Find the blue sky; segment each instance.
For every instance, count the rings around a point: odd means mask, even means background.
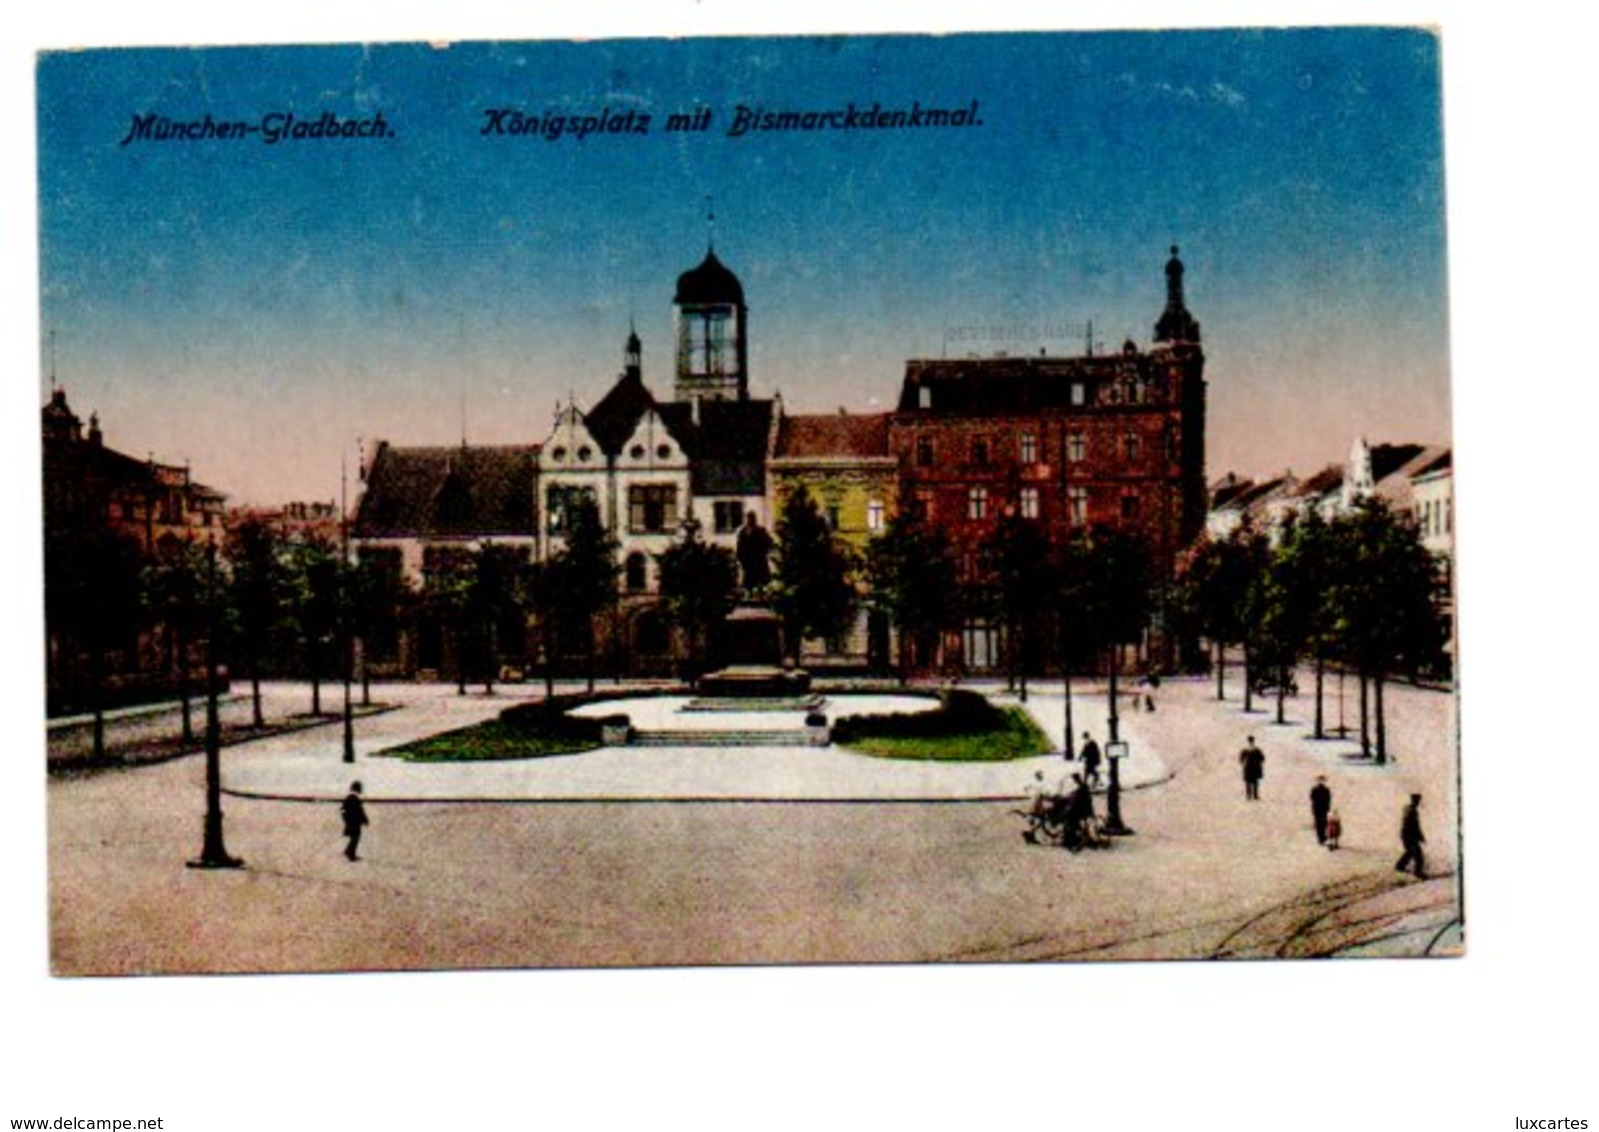
[[[670,301],[676,276],[705,253],[705,198],[714,198],[716,251],[742,278],[750,304],[752,387],[805,412],[892,404],[906,358],[974,348],[1079,352],[1081,340],[1045,337],[1041,327],[1092,322],[1101,341],[1148,340],[1165,298],[1162,268],[1171,242],[1183,247],[1190,308],[1204,326],[1211,394],[1209,472],[1313,468],[1344,455],[1352,438],[1446,440],[1450,434],[1438,42],[1423,31],[1343,30],[697,40],[475,45],[92,51],[45,56],[39,68],[42,323],[56,338],[54,371],[82,415],[97,408],[112,445],[193,463],[198,476],[246,502],[332,497],[356,437],[447,444],[462,434],[480,443],[542,440],[558,397],[594,403],[617,371],[630,318],[644,338],[646,377],[661,394],[670,391]],[[254,120],[278,110],[312,120],[325,109],[346,117],[382,112],[395,137],[356,142],[120,144],[134,114]],[[976,99],[983,125],[968,129],[725,135],[734,107],[965,106]],[[650,112],[651,133],[586,138],[481,137],[487,108],[543,113]],[[977,325],[1041,328],[1033,339],[946,345],[953,329]],[[716,117],[705,134],[667,134],[664,116],[706,105]]]

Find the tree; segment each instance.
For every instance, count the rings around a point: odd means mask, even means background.
[[[986,581],[985,602],[997,615],[1005,629],[1006,660],[1009,684],[1018,687],[1022,702],[1027,700],[1026,668],[1027,645],[1032,639],[1038,616],[1041,595],[1049,594],[1052,584],[1051,547],[1037,525],[1011,512],[1003,517],[982,544],[980,553]]]
[[[1440,580],[1436,562],[1423,544],[1413,516],[1394,512],[1384,501],[1374,498],[1358,501],[1352,511],[1333,524],[1340,551],[1348,561],[1331,596],[1337,622],[1337,639],[1340,656],[1355,667],[1364,684],[1370,680],[1374,701],[1371,711],[1375,721],[1375,758],[1380,763],[1388,759],[1383,693],[1385,679],[1392,674],[1417,676],[1440,664],[1448,632],[1439,602]],[[1364,752],[1367,734],[1365,700],[1363,696],[1362,727]]]
[[[493,694],[493,683],[501,663],[500,623],[509,615],[520,616],[525,604],[527,563],[524,554],[516,547],[485,542],[476,554],[466,596],[467,616],[472,629],[470,635],[482,657],[481,674],[486,694]]]
[[[287,558],[295,624],[304,653],[304,663],[311,686],[311,715],[321,715],[321,684],[327,652],[338,634],[342,610],[345,565],[335,545],[321,534],[309,533],[289,544]]]
[[[189,676],[191,653],[206,624],[207,574],[206,552],[194,544],[185,542],[162,552],[145,566],[142,577],[144,606],[153,618],[163,637],[167,664],[180,700],[182,739],[186,745],[195,741]]]
[[[241,522],[232,532],[227,542],[228,603],[237,622],[230,649],[244,660],[251,686],[253,726],[264,727],[260,686],[261,659],[288,628],[292,590],[279,539],[271,527],[258,518],[250,517]]]
[[[660,587],[666,618],[684,634],[686,645],[685,667],[689,680],[697,679],[704,638],[710,627],[720,623],[735,608],[738,580],[737,560],[727,548],[706,544],[701,538],[697,524],[686,524],[681,539],[656,557],[659,569]]]
[[[801,487],[786,499],[776,531],[777,568],[774,580],[774,609],[783,621],[785,644],[795,664],[799,659],[803,640],[808,637],[835,639],[848,629],[854,618],[859,597],[852,580],[853,562],[848,550],[834,535],[807,490]]]
[[[142,576],[146,563],[136,542],[106,529],[70,528],[50,533],[46,541],[46,615],[63,657],[62,667],[77,685],[81,657],[87,652],[86,694],[93,717],[93,750],[96,761],[104,757],[104,721],[107,662],[108,654],[134,646],[143,618]]]
[[[466,694],[470,628],[469,624],[471,591],[476,570],[477,551],[469,546],[453,546],[437,551],[429,568],[425,570],[422,598],[425,614],[449,630],[455,651],[457,692],[461,696]]]
[[[594,691],[596,654],[596,619],[616,606],[619,571],[616,541],[602,523],[597,506],[591,498],[584,497],[567,510],[568,524],[565,546],[559,556],[564,562],[562,581],[563,600],[572,623],[583,641],[588,692]]]
[[[1225,649],[1230,644],[1247,644],[1247,605],[1252,585],[1264,567],[1267,556],[1266,540],[1246,523],[1221,540],[1206,539],[1189,552],[1181,567],[1181,599],[1194,623],[1214,644],[1218,701],[1224,698]],[[1245,708],[1250,705],[1249,662],[1246,645],[1245,662]]]
[[[955,565],[947,539],[941,529],[924,526],[916,507],[906,507],[891,519],[886,530],[867,545],[866,572],[870,602],[889,619],[899,638],[900,682],[905,684],[913,667],[932,664],[940,631],[955,618],[958,603]]]
[[[1152,602],[1152,567],[1145,542],[1116,528],[1095,526],[1083,535],[1075,551],[1077,559],[1075,586],[1076,603],[1068,613],[1076,631],[1097,651],[1109,651],[1109,716],[1112,741],[1117,738],[1117,680],[1121,645],[1138,640],[1147,624]]]
[[[401,620],[415,596],[400,570],[377,558],[362,556],[355,565],[349,577],[348,614],[351,621],[351,631],[362,643],[364,656],[380,638],[391,642],[397,639]],[[363,705],[371,704],[369,666],[364,659],[360,671]]]
[[[1335,643],[1336,622],[1331,597],[1341,564],[1333,529],[1318,510],[1312,509],[1286,523],[1274,557],[1274,571],[1281,580],[1290,623],[1294,626],[1301,651],[1309,651],[1314,663],[1314,738],[1324,738],[1324,679],[1327,660]],[[1279,701],[1279,723],[1282,715]]]

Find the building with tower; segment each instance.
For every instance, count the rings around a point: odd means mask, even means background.
[[[1147,347],[1128,340],[1117,353],[908,360],[896,410],[885,414],[786,414],[780,401],[750,397],[748,313],[743,284],[713,251],[678,277],[673,299],[674,350],[670,400],[660,398],[645,379],[644,347],[636,331],[627,335],[621,372],[591,408],[574,396],[558,408],[552,429],[536,444],[513,449],[379,449],[354,526],[360,552],[397,555],[403,573],[417,586],[455,547],[510,540],[536,561],[561,553],[574,507],[589,503],[618,545],[619,591],[615,617],[599,631],[605,667],[637,674],[669,673],[677,647],[660,606],[658,558],[693,523],[707,541],[736,551],[739,530],[749,521],[774,529],[786,499],[803,488],[857,556],[901,507],[912,506],[950,537],[964,585],[981,586],[981,545],[1006,513],[1037,523],[1055,545],[1099,525],[1131,532],[1146,543],[1158,578],[1171,578],[1179,551],[1203,531],[1206,515],[1204,358],[1198,322],[1186,308],[1183,265],[1174,246],[1166,267],[1166,302]],[[889,629],[864,606],[858,626],[842,641],[805,643],[805,663],[884,668],[890,660]],[[996,667],[1003,652],[998,628],[975,616],[947,637],[943,663],[972,672]]]
[[[1013,514],[1039,525],[1054,546],[1094,527],[1112,527],[1137,535],[1148,549],[1157,579],[1173,578],[1178,552],[1203,530],[1206,516],[1204,359],[1199,324],[1185,307],[1182,264],[1175,246],[1166,265],[1167,301],[1147,348],[1128,339],[1115,354],[1068,357],[1044,355],[908,361],[897,408],[889,426],[889,446],[899,465],[901,506],[917,506],[924,520],[943,529],[955,550],[960,580],[975,589],[981,582],[981,547],[1004,515]],[[994,667],[1002,654],[998,627],[975,616],[945,643],[946,662],[971,670]]]

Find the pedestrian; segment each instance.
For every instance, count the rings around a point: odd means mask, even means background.
[[[1259,800],[1259,784],[1264,775],[1265,754],[1257,747],[1253,736],[1248,736],[1245,748],[1240,752],[1239,759],[1246,791],[1246,800]]]
[[[1325,845],[1328,838],[1328,819],[1331,809],[1332,795],[1330,789],[1327,785],[1325,776],[1318,776],[1309,796],[1313,821],[1318,843]]]
[[[1424,855],[1422,846],[1425,841],[1421,826],[1419,810],[1422,799],[1421,794],[1412,794],[1409,803],[1404,812],[1400,832],[1403,853],[1395,865],[1396,871],[1405,872],[1413,862],[1415,876],[1419,879],[1424,879]]]
[[[1065,814],[1067,828],[1061,844],[1067,848],[1078,847],[1088,843],[1093,834],[1094,809],[1092,792],[1080,774],[1073,774],[1073,787],[1066,803]]]
[[[1087,782],[1091,785],[1098,785],[1100,778],[1099,768],[1102,760],[1101,749],[1088,732],[1083,732],[1083,738],[1084,742],[1081,751],[1081,758]]]
[[[1338,850],[1341,834],[1341,820],[1337,811],[1333,810],[1328,813],[1326,832],[1326,847],[1331,851]]]
[[[358,850],[363,828],[370,823],[362,799],[363,787],[361,781],[356,781],[351,784],[350,791],[340,805],[345,837],[349,840],[344,854],[350,862],[359,860]]]

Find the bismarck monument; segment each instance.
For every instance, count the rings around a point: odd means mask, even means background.
[[[809,694],[810,676],[803,671],[783,668],[784,650],[782,622],[766,600],[772,579],[770,559],[774,540],[750,512],[737,538],[736,553],[740,576],[740,601],[718,629],[719,651],[725,666],[700,678],[701,700],[690,706],[708,710],[722,705],[720,701],[737,700],[742,710],[749,710],[753,700],[776,711],[815,707],[820,699]]]

